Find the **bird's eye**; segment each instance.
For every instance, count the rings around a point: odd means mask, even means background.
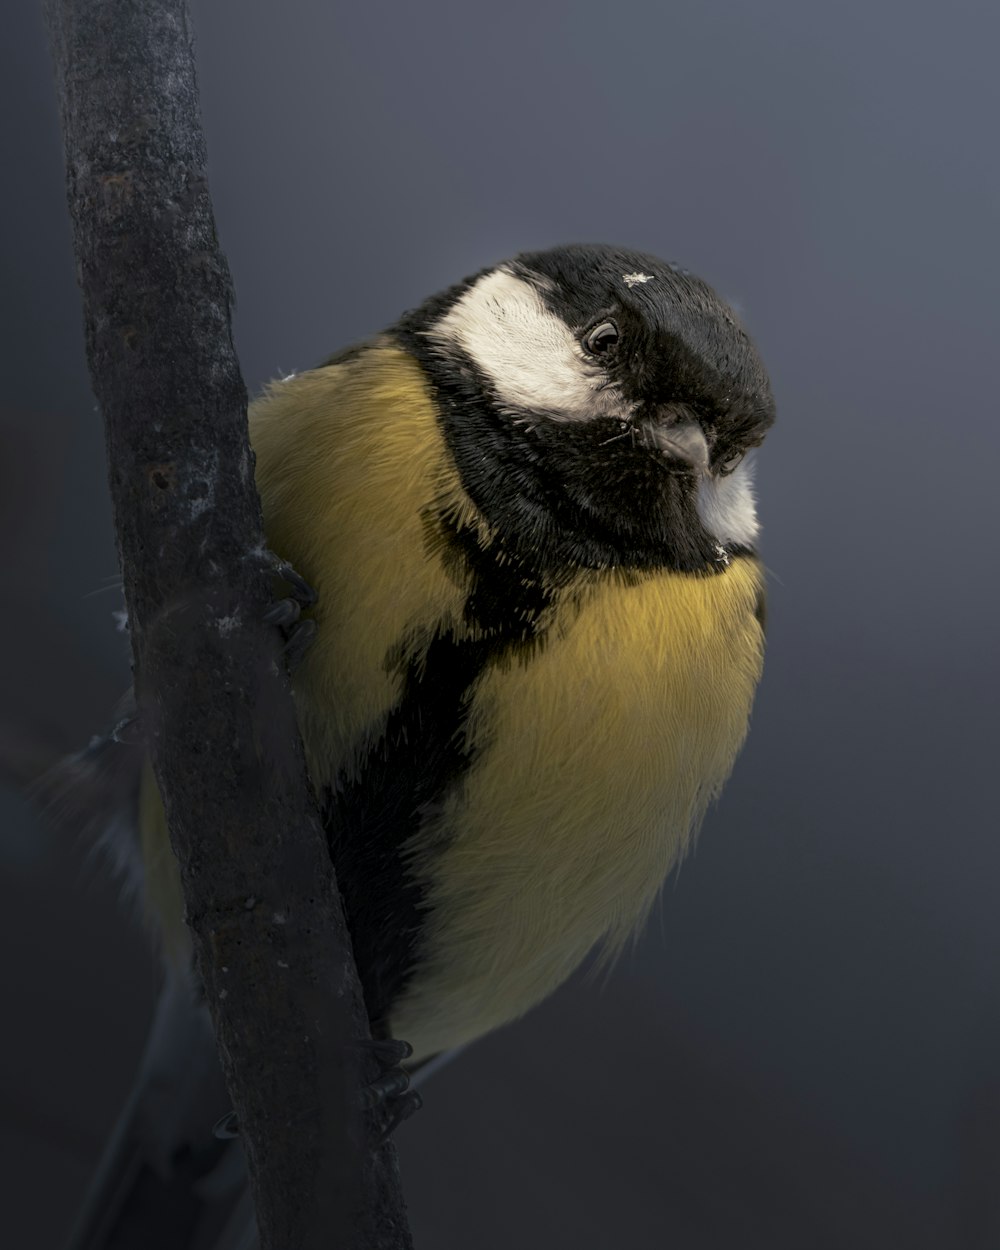
[[[593,327],[585,333],[582,339],[582,346],[589,355],[599,357],[608,355],[618,343],[619,333],[617,326],[612,321],[604,321]]]
[[[730,474],[737,468],[744,458],[745,452],[741,451],[730,457],[721,463],[718,470],[719,474],[724,476]]]

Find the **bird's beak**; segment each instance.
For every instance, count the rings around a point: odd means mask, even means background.
[[[656,425],[650,427],[649,432],[654,446],[665,455],[681,460],[690,466],[698,473],[706,473],[709,466],[709,453],[706,438],[699,424],[695,421],[686,421],[667,427]]]

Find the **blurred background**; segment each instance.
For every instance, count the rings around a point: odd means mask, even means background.
[[[983,1248],[1000,1246],[1000,1003],[998,958],[996,473],[998,460],[998,9],[984,1],[655,0],[326,4],[315,0],[193,0],[214,207],[238,292],[237,341],[250,390],[377,330],[436,289],[515,251],[571,241],[617,241],[684,263],[739,305],[772,373],[780,418],[758,463],[765,557],[771,572],[768,664],[748,745],[727,790],[641,941],[604,986],[583,976],[522,1022],[476,1045],[426,1089],[426,1108],[397,1134],[417,1250],[536,1248]],[[24,789],[38,770],[106,725],[129,677],[125,642],[111,618],[119,604],[100,420],[89,389],[47,48],[37,0],[7,0],[0,81],[4,189],[0,202],[0,501],[3,568],[0,661],[0,940],[4,952],[0,1127],[5,1245],[45,1250],[59,1246],[129,1084],[157,987],[156,966],[100,860],[37,820]]]

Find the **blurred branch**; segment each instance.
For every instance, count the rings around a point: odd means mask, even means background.
[[[263,622],[271,585],[246,424],[246,395],[231,339],[229,270],[218,246],[208,189],[188,12],[184,0],[47,0],[65,141],[69,203],[85,311],[86,343],[93,384],[105,421],[110,481],[131,631],[136,696],[182,875],[187,914],[248,1161],[263,1250],[409,1246],[393,1151],[378,1148],[356,1104],[361,1075],[354,1040],[368,1036],[367,1022],[324,834],[308,783],[278,632]]]

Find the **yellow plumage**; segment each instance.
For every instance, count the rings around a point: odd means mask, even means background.
[[[750,705],[762,663],[762,633],[753,613],[761,582],[757,561],[742,559],[714,578],[659,572],[625,580],[617,573],[592,574],[565,592],[573,605],[559,615],[554,634],[530,661],[490,671],[480,688],[468,734],[485,744],[458,793],[452,795],[437,823],[450,840],[433,872],[426,966],[394,1016],[393,1029],[424,1054],[467,1040],[525,1011],[552,991],[602,938],[616,948],[646,915],[666,874],[686,849],[708,805],[725,781],[745,735]]]
[[[250,429],[269,545],[307,578],[318,594],[317,636],[295,678],[301,724],[314,779],[320,785],[357,766],[357,756],[399,698],[401,678],[388,672],[386,659],[393,647],[419,653],[435,627],[448,623],[459,629],[465,592],[428,549],[424,512],[439,498],[456,498],[461,486],[438,429],[434,407],[416,361],[395,347],[377,345],[350,362],[304,373],[274,384],[251,406]]]

